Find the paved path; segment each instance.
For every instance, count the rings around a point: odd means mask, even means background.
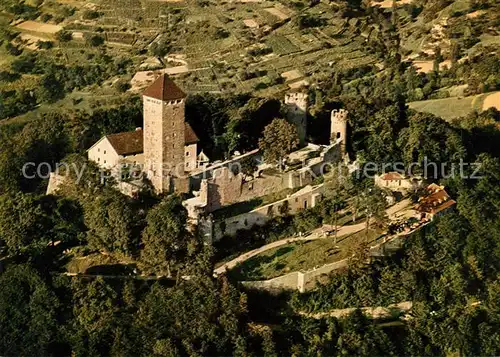
[[[237,265],[251,258],[264,252],[293,242],[302,241],[307,241],[321,239],[325,239],[323,232],[323,227],[314,230],[309,236],[305,237],[289,238],[274,242],[268,244],[245,253],[215,269],[213,274],[218,275],[224,273],[225,271],[233,268]],[[345,225],[338,228],[337,236],[340,237],[353,234],[361,231],[366,228],[366,223],[364,222],[353,225]],[[411,202],[410,200],[406,199],[390,207],[386,211],[389,219],[394,220],[401,217],[397,217],[399,212],[407,207]]]

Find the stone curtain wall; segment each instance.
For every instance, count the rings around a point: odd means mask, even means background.
[[[235,202],[239,202],[251,200],[255,198],[267,195],[272,193],[281,191],[287,187],[286,182],[286,177],[281,175],[267,175],[242,184],[241,189],[240,196],[236,198]]]
[[[243,281],[242,284],[248,287],[272,291],[275,290],[299,290],[299,292],[305,292],[315,287],[317,281],[321,276],[330,274],[332,271],[345,268],[349,260],[345,259],[340,261],[325,265],[319,268],[305,272],[293,272],[272,279],[259,281]]]
[[[265,175],[250,181],[245,182],[242,174],[235,175],[227,168],[223,168],[214,175],[213,179],[208,181],[207,186],[207,212],[212,212],[224,206],[240,202],[249,201],[256,198],[264,196],[290,188],[293,189],[311,184],[315,178],[306,170],[302,172],[293,171],[274,175]],[[203,187],[201,193],[205,194]]]
[[[301,210],[314,207],[321,199],[323,188],[323,184],[314,187],[308,186],[292,195],[286,198],[258,208],[247,213],[232,217],[224,220],[225,226],[224,232],[222,231],[220,222],[215,223],[213,238],[215,241],[220,239],[225,235],[235,235],[239,229],[249,229],[255,225],[264,225],[271,217],[280,215],[280,207],[288,201],[289,212],[287,213],[294,214]]]
[[[290,290],[296,290],[298,285],[299,276],[299,272],[293,272],[288,274],[268,280],[260,281],[243,281],[241,282],[244,286],[259,289],[271,291]]]
[[[202,179],[211,179],[216,171],[221,168],[234,166],[239,164],[242,160],[253,157],[257,161],[261,156],[258,148],[249,152],[220,163],[214,164],[200,171],[195,172],[190,175],[190,182],[192,190],[200,190]]]
[[[203,172],[191,176],[191,188],[198,188],[200,191],[200,197],[201,201],[206,202],[206,213],[212,212],[225,206],[240,202],[249,201],[256,198],[264,196],[287,189],[293,189],[312,184],[315,178],[321,176],[341,160],[341,142],[338,141],[332,145],[324,148],[324,151],[317,157],[308,161],[306,166],[299,169],[286,172],[262,173],[261,176],[249,181],[245,181],[242,173],[234,174],[231,169],[231,163],[222,163],[217,169],[209,169]],[[202,180],[207,175],[208,179]],[[255,152],[250,155],[256,155]]]

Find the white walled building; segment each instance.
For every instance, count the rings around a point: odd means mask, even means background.
[[[134,131],[107,135],[103,137],[88,150],[88,158],[100,167],[111,170],[123,164],[144,166],[145,162],[144,159],[143,130],[139,128]],[[197,148],[198,138],[189,124],[185,122],[185,136],[184,155],[185,171],[191,171],[197,168]]]
[[[422,181],[416,178],[407,177],[397,172],[388,172],[381,175],[376,175],[374,180],[376,185],[381,188],[385,188],[393,191],[397,191],[402,192],[411,190],[416,188],[421,185]]]
[[[108,135],[103,137],[88,150],[88,158],[99,166],[106,169],[112,169],[118,165],[125,162],[129,163],[142,165],[144,163],[143,148],[143,136],[141,128],[134,131]]]

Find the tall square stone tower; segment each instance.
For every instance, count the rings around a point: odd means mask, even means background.
[[[143,92],[144,138],[144,151],[145,171],[157,193],[168,193],[176,191],[185,192],[185,185],[180,183],[185,176],[184,157],[185,135],[185,102],[186,94],[170,79],[166,75],[161,75]]]

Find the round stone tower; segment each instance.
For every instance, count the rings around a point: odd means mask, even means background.
[[[342,153],[346,153],[345,152],[347,137],[347,119],[348,111],[344,109],[340,109],[331,111],[331,136],[330,140],[331,144],[333,144],[340,140],[341,142]]]

